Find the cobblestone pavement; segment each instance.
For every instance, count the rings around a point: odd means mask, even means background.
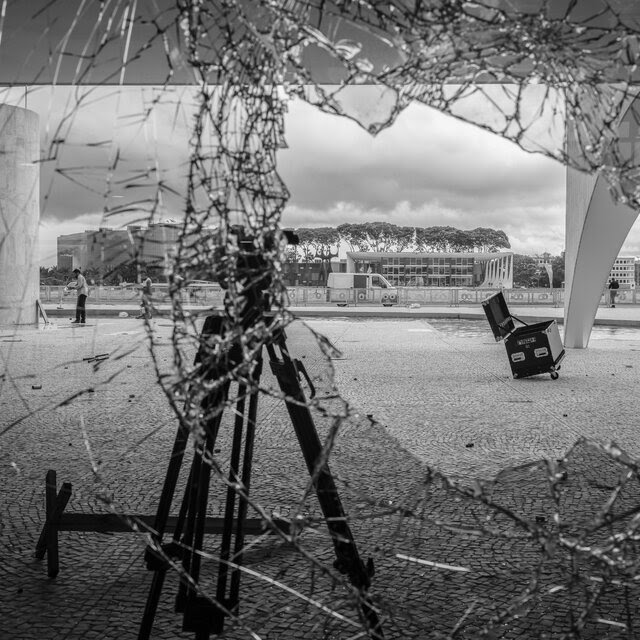
[[[330,461],[362,557],[374,559],[371,595],[381,613],[386,638],[475,638],[487,624],[499,638],[558,638],[573,625],[583,638],[628,638],[640,633],[635,581],[609,581],[581,627],[575,618],[591,600],[602,572],[597,563],[548,548],[544,532],[567,522],[577,529],[598,514],[620,477],[620,465],[577,439],[613,440],[637,457],[636,426],[640,341],[632,332],[593,339],[589,349],[569,352],[556,382],[545,375],[512,381],[504,348],[487,333],[454,331],[452,324],[421,319],[335,319],[299,321],[288,332],[292,353],[305,362],[318,388],[316,419],[322,438],[331,426],[322,411],[342,406],[331,394],[330,371],[353,414],[342,424]],[[82,329],[60,322],[53,330],[0,330],[1,379],[0,394],[0,515],[0,637],[7,640],[105,638],[136,638],[151,578],[143,563],[145,537],[132,533],[60,532],[61,571],[54,580],[46,576],[46,561],[34,560],[34,549],[44,521],[44,475],[49,468],[74,486],[68,512],[102,513],[110,503],[119,513],[154,513],[177,423],[158,385],[143,322],[134,319],[98,318]],[[330,569],[334,554],[322,521],[302,532],[295,546],[270,535],[252,539],[245,556],[239,621],[227,624],[224,637],[280,640],[357,638],[357,610],[348,590],[304,555],[308,554]],[[261,399],[251,496],[267,511],[321,521],[314,495],[308,496],[307,475],[283,402],[267,396]],[[178,581],[172,574],[165,584],[152,638],[187,638],[195,635],[181,631],[181,616],[172,610]],[[157,365],[163,373],[171,369],[170,323],[161,318],[152,322]],[[563,458],[566,474],[553,500],[542,458]],[[318,354],[312,330],[328,336],[343,353],[326,364]],[[627,485],[617,498],[621,513],[638,503],[638,483]],[[224,495],[218,482],[210,491],[210,515],[221,513]],[[225,428],[216,446],[223,467],[230,447],[230,428]],[[213,561],[204,560],[203,588],[210,593]],[[458,479],[457,489],[446,486],[431,469]],[[215,559],[218,539],[208,535],[206,549]],[[599,530],[582,537],[583,545],[592,544]],[[512,606],[514,615],[502,619],[499,614]],[[103,362],[90,359],[108,353]]]

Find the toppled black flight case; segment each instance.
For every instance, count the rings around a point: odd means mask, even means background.
[[[481,302],[496,341],[504,340],[507,353],[514,379],[546,373],[550,373],[552,379],[557,379],[559,375],[560,364],[566,354],[560,336],[556,319],[528,325],[510,314],[502,292],[501,291]],[[515,327],[514,319],[525,326]]]

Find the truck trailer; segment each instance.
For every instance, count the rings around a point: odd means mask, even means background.
[[[327,284],[329,292],[329,301],[334,302],[339,306],[346,306],[350,304],[377,303],[386,306],[392,306],[398,303],[398,290],[391,285],[382,275],[372,273],[368,274],[356,273],[329,273]]]

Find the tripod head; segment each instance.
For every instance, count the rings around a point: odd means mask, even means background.
[[[261,245],[257,236],[248,233],[242,225],[234,225],[229,232],[235,239],[236,250],[231,253],[227,244],[217,247],[214,258],[217,269],[224,270],[217,279],[222,288],[226,290],[225,307],[227,318],[234,316],[241,319],[242,326],[246,329],[256,322],[263,313],[271,310],[271,298],[267,291],[274,280],[265,254],[277,250],[277,241],[274,235],[265,236]],[[299,237],[291,230],[283,228],[282,233],[287,245],[299,245]],[[234,313],[230,313],[233,306],[237,307]]]
[[[234,225],[229,232],[236,241],[221,243],[214,250],[214,263],[218,282],[225,291],[224,310],[206,317],[201,336],[201,343],[195,358],[195,364],[203,363],[209,379],[220,377],[243,360],[240,343],[236,340],[225,349],[211,357],[207,340],[207,336],[224,336],[226,328],[240,329],[244,332],[255,326],[260,320],[265,318],[271,308],[271,297],[268,290],[274,280],[266,254],[277,249],[277,240],[272,234],[261,245],[257,237],[248,233],[241,225]],[[287,244],[294,245],[299,244],[299,237],[291,230],[286,229],[281,231]]]

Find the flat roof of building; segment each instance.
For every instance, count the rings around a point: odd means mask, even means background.
[[[437,258],[442,257],[452,258],[457,257],[469,257],[482,259],[493,258],[508,255],[513,255],[512,251],[506,252],[405,252],[368,252],[358,251],[356,252],[348,251],[346,256],[356,259],[366,258],[374,256],[383,258],[394,257],[412,258],[421,257]]]

